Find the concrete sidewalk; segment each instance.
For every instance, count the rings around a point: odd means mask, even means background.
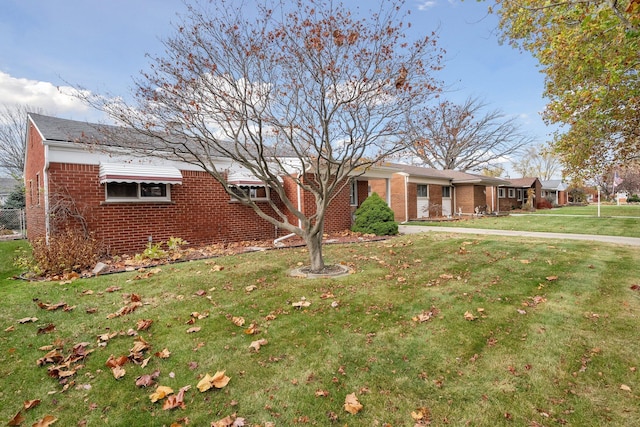
[[[601,242],[634,246],[640,246],[640,238],[613,236],[562,233],[540,232],[517,231],[509,230],[500,230],[469,228],[428,226],[399,225],[399,232],[403,234],[414,234],[426,232],[441,232],[457,234],[470,234],[489,235],[510,236],[540,238],[541,239],[577,240]]]

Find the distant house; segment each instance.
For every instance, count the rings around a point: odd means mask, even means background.
[[[541,201],[542,185],[539,179],[534,177],[526,177],[513,179],[509,178],[507,184],[493,190],[497,192],[491,196],[498,200],[499,211],[507,211],[515,209],[521,209],[526,208],[529,197],[532,197],[531,205],[534,209],[540,199]],[[489,194],[486,199],[489,200]]]
[[[541,181],[541,197],[546,199],[550,201],[553,205],[560,206],[565,206],[568,202],[568,195],[567,193],[568,185],[561,180],[548,180],[546,181]]]
[[[509,184],[504,179],[450,170],[438,170],[430,168],[392,163],[385,163],[385,167],[393,171],[390,181],[367,179],[371,192],[375,192],[387,200],[395,215],[396,221],[403,222],[421,218],[458,216],[493,212],[497,210],[497,199],[486,196],[491,194],[491,187]]]
[[[141,157],[133,155],[127,147],[112,141],[93,124],[29,113],[28,119],[25,175],[27,230],[29,239],[48,238],[61,227],[80,227],[93,234],[113,253],[140,253],[149,242],[165,241],[171,237],[179,237],[193,244],[204,244],[273,239],[285,233],[257,215],[251,207],[243,205],[226,193],[223,187],[203,169],[184,162],[156,157]],[[220,170],[228,170],[227,182],[242,189],[269,210],[268,200],[273,200],[280,212],[295,220],[282,201],[269,192],[267,185],[236,166],[227,158],[212,158]],[[347,185],[333,200],[325,220],[325,230],[330,233],[350,228],[353,209],[350,205],[350,189]],[[291,176],[281,176],[289,200],[309,216],[315,211],[315,200],[297,186]],[[154,144],[152,139],[144,143]]]

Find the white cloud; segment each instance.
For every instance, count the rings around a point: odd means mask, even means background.
[[[78,90],[69,86],[56,86],[49,82],[40,81],[14,77],[4,72],[0,71],[0,104],[10,107],[13,105],[25,105],[38,108],[47,114],[62,116],[66,118],[72,118],[93,119],[101,117],[101,113],[97,112],[93,110],[74,95]]]
[[[418,3],[417,9],[420,11],[424,11],[436,6],[437,2],[435,1],[430,1],[426,0],[428,1],[422,1],[419,5]]]

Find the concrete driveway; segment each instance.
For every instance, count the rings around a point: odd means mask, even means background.
[[[591,235],[583,234],[576,234],[541,232],[518,231],[508,230],[499,230],[468,228],[427,226],[399,225],[399,232],[403,234],[411,234],[435,232],[459,234],[493,235],[506,236],[529,237],[544,239],[555,239],[564,240],[566,239],[601,242],[634,246],[640,246],[640,238],[616,236]]]

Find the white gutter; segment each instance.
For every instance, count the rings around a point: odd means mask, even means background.
[[[409,222],[408,213],[408,185],[409,175],[405,174],[404,180],[405,178],[404,193],[405,217],[405,222]]]

